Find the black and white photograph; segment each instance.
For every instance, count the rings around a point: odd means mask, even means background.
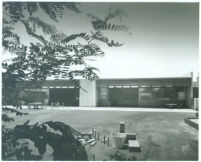
[[[1,58],[1,138],[1,161],[8,161],[199,161],[199,34],[199,1],[152,2],[118,1],[38,1],[9,1],[3,0],[1,4],[2,53]]]

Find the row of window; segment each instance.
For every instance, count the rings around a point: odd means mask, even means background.
[[[163,87],[161,88],[139,88],[139,96],[140,100],[154,100],[163,101],[178,100],[185,100],[186,96],[186,88],[184,87],[177,87],[171,88]],[[107,98],[107,94],[109,93],[107,88],[106,87],[102,88],[104,87],[98,89],[99,97],[100,100],[103,100]],[[122,95],[125,100],[130,100],[130,98],[134,95],[132,95],[128,93],[127,95],[126,90]],[[136,91],[138,91],[137,89]]]
[[[177,87],[175,88],[140,88],[139,90],[139,94],[140,100],[157,100],[162,101],[179,100],[185,100],[186,96],[185,87]]]
[[[151,87],[156,88],[161,88],[165,87],[169,88],[178,87],[179,86],[180,87],[183,85],[172,86],[174,85],[139,85],[141,86],[135,85],[129,86],[125,85],[127,86],[118,85],[112,86],[114,85],[106,86],[109,88],[141,88],[139,87],[144,88],[153,88]]]
[[[42,89],[49,89],[47,88],[54,89],[54,88],[58,89],[63,88],[61,89],[67,88],[71,89],[76,87],[74,86],[54,86],[56,87],[52,86],[49,87],[43,86]],[[25,91],[31,90],[32,91],[41,91],[41,89],[37,88],[33,89],[35,88],[27,89],[26,87]]]

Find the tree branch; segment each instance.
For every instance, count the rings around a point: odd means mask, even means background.
[[[37,39],[43,43],[45,46],[47,43],[47,42],[43,37],[43,36],[35,34],[33,31],[34,30],[30,30],[32,29],[30,28],[28,23],[24,20],[21,20],[21,21],[25,27],[28,34],[33,37]]]

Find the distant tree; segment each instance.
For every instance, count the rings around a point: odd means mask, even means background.
[[[83,14],[80,10],[77,3],[69,2],[3,2],[3,26],[2,43],[3,49],[15,55],[15,57],[10,59],[4,60],[2,65],[4,70],[2,74],[3,87],[8,88],[14,88],[18,82],[26,80],[36,81],[37,80],[44,80],[49,76],[53,76],[56,78],[68,78],[73,80],[75,76],[81,76],[87,79],[92,80],[98,77],[96,73],[98,69],[89,65],[87,61],[94,61],[93,57],[103,56],[104,53],[96,42],[102,42],[110,47],[117,47],[122,46],[122,44],[113,40],[111,40],[104,35],[104,31],[122,31],[127,32],[129,28],[125,25],[113,24],[109,21],[117,16],[121,16],[123,12],[119,9],[110,9],[104,18],[100,18],[88,13],[88,16],[91,19],[92,29],[91,33],[75,33],[70,35],[60,32],[53,26],[47,23],[38,16],[36,15],[42,10],[50,17],[52,21],[59,23],[59,18],[62,18],[65,10],[70,10],[77,14]],[[37,41],[30,41],[28,45],[22,44],[20,37],[15,28],[16,24],[21,24],[26,30],[25,32],[32,38],[33,38]],[[72,70],[70,67],[75,65],[80,65],[84,67],[80,70]],[[77,38],[81,38],[83,40],[75,44],[72,42]],[[43,32],[39,32],[40,29]]]

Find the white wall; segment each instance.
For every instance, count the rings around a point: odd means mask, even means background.
[[[80,86],[81,86],[80,90],[79,105],[81,107],[95,107],[96,105],[96,81],[82,80],[80,80]]]

